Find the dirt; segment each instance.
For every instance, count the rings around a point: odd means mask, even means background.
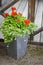
[[[0,65],[43,65],[43,49],[30,46],[28,46],[25,56],[20,58],[21,59],[16,60],[13,58],[7,56],[6,54],[2,53],[0,55]]]

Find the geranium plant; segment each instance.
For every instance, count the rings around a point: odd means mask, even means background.
[[[4,14],[5,18],[2,25],[0,27],[1,32],[2,31],[4,38],[5,43],[10,42],[14,39],[15,40],[17,36],[24,37],[26,35],[24,34],[29,34],[33,33],[34,29],[35,31],[36,25],[35,24],[31,22],[31,20],[25,18],[27,17],[24,17],[21,13],[17,13],[16,10],[16,8],[14,7],[11,8],[12,10],[11,14],[5,13]]]

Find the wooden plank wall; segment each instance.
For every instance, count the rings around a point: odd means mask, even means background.
[[[31,18],[31,21],[34,22],[34,18],[35,10],[35,0],[31,0],[31,16],[30,14]]]
[[[2,4],[2,0],[0,0],[0,7]]]
[[[28,18],[30,18],[32,22],[34,22],[34,14],[35,14],[35,0],[28,0]],[[30,36],[30,41],[33,40],[33,35]],[[30,17],[29,17],[30,16]]]

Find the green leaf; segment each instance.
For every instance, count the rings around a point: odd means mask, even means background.
[[[10,15],[4,19],[4,20],[1,26],[0,25],[0,29],[3,34],[4,38],[4,42],[7,43],[9,43],[14,40],[13,39],[15,40],[16,37],[19,36],[23,38],[24,38],[25,34],[29,34],[33,33],[34,29],[35,31],[37,27],[34,23],[31,22],[27,27],[24,23],[25,18],[26,19],[24,16],[20,16],[18,13],[17,15],[13,17]],[[20,22],[17,22],[18,19],[20,19]]]

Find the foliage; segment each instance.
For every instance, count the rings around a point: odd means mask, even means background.
[[[14,7],[12,7],[12,11],[10,15],[7,13],[4,14],[5,18],[6,17],[3,22],[3,23],[0,27],[1,32],[2,31],[4,38],[5,43],[10,42],[18,36],[23,37],[26,35],[24,34],[29,34],[34,33],[32,32],[36,29],[36,25],[33,24],[35,23],[32,23],[29,19],[27,20],[24,16],[23,17],[21,13],[17,13],[15,10],[17,9]]]

